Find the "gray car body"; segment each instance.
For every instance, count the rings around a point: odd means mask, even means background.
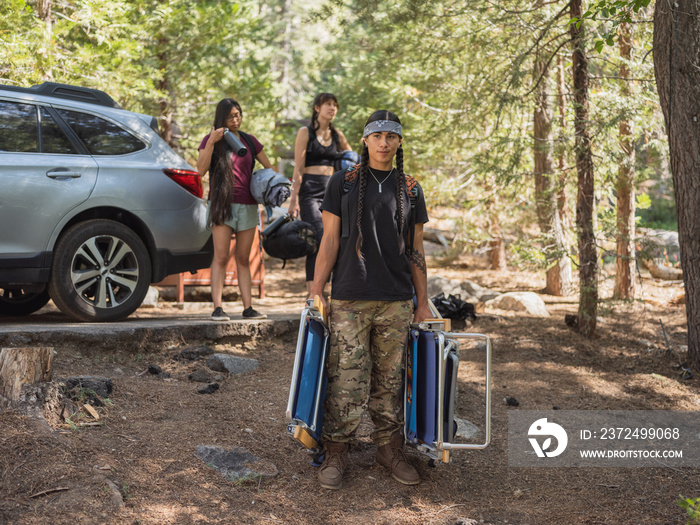
[[[210,233],[206,227],[206,201],[193,195],[172,180],[163,172],[164,168],[190,170],[194,169],[171,149],[151,127],[152,117],[119,109],[52,97],[5,90],[0,84],[0,101],[17,102],[96,115],[114,123],[137,137],[147,145],[146,149],[122,155],[56,154],[13,152],[0,151],[0,274],[0,285],[46,283],[49,279],[53,249],[62,232],[74,223],[93,218],[107,218],[127,223],[142,238],[151,256],[153,283],[169,274],[208,267],[212,255]]]

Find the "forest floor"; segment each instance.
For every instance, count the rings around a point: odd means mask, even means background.
[[[273,341],[189,341],[180,345],[206,344],[217,350],[259,360],[258,370],[225,379],[216,393],[202,396],[186,377],[197,366],[172,360],[179,347],[170,346],[141,353],[83,347],[62,348],[55,357],[55,376],[100,375],[112,378],[116,387],[107,405],[98,409],[100,425],[82,427],[61,423],[51,428],[7,410],[0,412],[0,524],[206,524],[211,523],[358,524],[658,524],[685,523],[685,511],[677,505],[678,496],[698,497],[700,468],[584,468],[525,468],[508,466],[508,412],[518,410],[653,410],[700,411],[700,372],[687,381],[680,378],[678,364],[686,358],[687,330],[681,283],[654,280],[643,272],[638,301],[630,303],[602,301],[596,339],[586,339],[565,325],[563,315],[577,313],[577,297],[563,298],[541,295],[552,317],[540,318],[505,312],[479,318],[469,330],[485,333],[493,340],[493,387],[492,443],[482,451],[454,451],[452,462],[434,467],[412,450],[408,451],[423,481],[416,487],[400,486],[374,460],[375,448],[369,439],[370,423],[364,423],[358,444],[352,448],[343,488],[337,492],[320,489],[308,453],[287,435],[285,413],[297,334],[290,334]],[[492,272],[477,259],[456,259],[442,265],[431,256],[428,271],[450,278],[472,281],[496,291],[538,291],[545,285],[542,274],[523,271]],[[276,477],[231,483],[195,456],[196,445],[242,447],[277,467]],[[483,428],[483,355],[473,351],[460,357],[458,415]],[[268,265],[267,289],[270,297],[296,297],[303,302],[303,265],[292,260],[283,271],[276,261]],[[172,375],[168,380],[143,373],[148,364],[157,364]],[[601,283],[601,298],[611,297],[612,280]],[[508,406],[503,398],[516,398],[520,406]],[[661,321],[669,340],[667,348]]]

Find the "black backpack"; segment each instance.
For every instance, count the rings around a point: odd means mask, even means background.
[[[459,295],[455,296],[451,294],[446,298],[443,292],[430,299],[442,317],[454,320],[464,320],[468,319],[472,321],[476,320],[476,314],[474,305],[463,300]]]
[[[272,257],[282,259],[286,265],[286,260],[298,258],[313,254],[317,251],[318,247],[313,227],[308,223],[298,220],[294,220],[288,215],[284,215],[276,220],[261,232],[263,240],[262,245],[266,253]]]

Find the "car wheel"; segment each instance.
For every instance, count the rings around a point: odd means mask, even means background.
[[[55,248],[49,288],[49,294],[58,308],[67,315],[81,321],[112,321],[124,319],[139,307],[147,293],[151,278],[151,269],[148,251],[139,237],[127,227],[114,221],[98,219],[88,221],[72,226],[60,239]]]
[[[21,316],[28,315],[40,309],[47,304],[50,299],[49,292],[45,289],[40,292],[28,292],[21,288],[4,288],[0,290],[0,316]]]

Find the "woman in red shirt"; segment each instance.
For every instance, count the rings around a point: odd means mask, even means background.
[[[200,143],[197,168],[201,177],[209,170],[210,180],[208,222],[211,226],[214,248],[214,256],[211,268],[211,284],[212,298],[215,309],[211,317],[214,321],[228,321],[229,317],[223,310],[221,304],[226,268],[231,257],[230,244],[232,233],[236,234],[235,257],[237,268],[239,286],[244,309],[243,318],[258,319],[267,317],[252,308],[252,283],[250,267],[250,254],[258,222],[258,205],[249,190],[253,166],[256,159],[266,168],[272,169],[272,165],[263,150],[263,146],[254,136],[240,131],[242,120],[242,110],[240,104],[231,98],[225,98],[217,104],[212,131]],[[223,138],[227,128],[248,150],[252,144],[254,151],[247,151],[244,156],[238,156]]]

